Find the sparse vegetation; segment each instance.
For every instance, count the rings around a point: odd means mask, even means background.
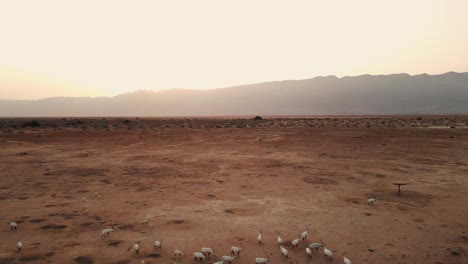
[[[4,223],[0,250],[4,255],[0,263],[25,261],[30,257],[39,258],[28,262],[74,263],[99,263],[170,262],[176,248],[184,250],[188,256],[176,256],[179,263],[191,262],[193,252],[206,245],[215,252],[208,263],[219,262],[222,256],[237,258],[231,263],[280,263],[282,253],[276,241],[278,231],[290,262],[319,262],[324,260],[323,248],[317,241],[321,235],[330,246],[335,260],[344,260],[343,255],[357,263],[386,263],[390,255],[401,257],[400,251],[418,243],[422,246],[405,256],[404,261],[414,263],[426,258],[429,247],[451,248],[445,252],[431,251],[430,262],[463,263],[467,253],[459,245],[465,241],[463,229],[450,221],[462,221],[454,199],[464,192],[464,172],[468,170],[464,151],[468,138],[463,129],[413,128],[436,121],[442,126],[463,117],[421,117],[420,121],[415,117],[356,120],[349,118],[304,118],[294,119],[268,118],[260,122],[250,119],[167,119],[132,119],[126,128],[113,126],[124,119],[105,118],[111,124],[109,132],[98,125],[101,119],[79,118],[87,128],[86,133],[69,126],[62,130],[54,130],[53,119],[38,119],[42,129],[18,127],[0,135],[0,144],[3,154],[0,158],[0,202]],[[408,182],[399,198],[393,184],[401,181]],[[108,237],[99,238],[101,231],[114,225],[116,230]],[[403,223],[406,232],[419,234],[411,236],[391,231],[400,229]],[[152,246],[156,238],[165,244],[160,251]],[[16,231],[9,228],[11,220],[20,224]],[[19,254],[14,247],[20,238],[23,244]],[[137,254],[133,246],[136,240],[142,241]],[[377,197],[373,206],[368,205],[367,198]],[[81,258],[70,256],[69,252],[80,252]],[[74,118],[67,118],[56,122],[71,122]],[[370,129],[364,128],[367,121],[372,124]],[[378,228],[382,235],[376,236],[374,231]],[[402,128],[388,129],[392,124]],[[225,128],[214,129],[215,124]],[[379,225],[384,220],[385,228]]]

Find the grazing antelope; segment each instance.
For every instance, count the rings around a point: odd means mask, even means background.
[[[110,237],[110,233],[114,231],[114,225],[111,225],[111,228],[107,228],[101,231],[101,240],[104,237]]]
[[[184,256],[184,254],[181,250],[177,249],[174,251],[174,257],[180,257]]]
[[[306,254],[308,257],[312,257],[312,250],[310,248],[306,247],[305,251],[306,249]]]
[[[16,246],[18,252],[20,252],[22,248],[22,243],[23,242],[19,241]]]
[[[287,259],[288,257],[288,252],[283,246],[279,246],[280,250],[282,254],[282,257]]]
[[[259,246],[262,245],[262,241],[263,237],[262,235],[262,231],[260,228],[259,233],[259,234],[257,238],[258,244]]]
[[[371,197],[367,199],[368,204],[370,204],[374,205],[374,202],[376,202],[376,197],[374,196],[375,197]]]
[[[277,235],[277,240],[278,246],[281,246],[283,242],[283,241],[279,235],[279,232]]]
[[[258,264],[264,264],[270,262],[270,259],[267,253],[265,251],[266,258],[263,258],[259,257],[255,258],[255,263]]]
[[[13,221],[9,223],[11,230],[16,230],[18,227],[18,223],[14,221]]]
[[[294,248],[298,246],[300,239],[301,238],[298,238],[291,241],[292,248]]]
[[[315,243],[311,243],[309,246],[309,248],[313,251],[314,251],[318,252],[319,248],[323,246],[321,243],[313,242]]]
[[[154,250],[155,250],[157,249],[160,253],[162,249],[162,242],[160,241],[155,241],[154,244]]]
[[[325,244],[322,243],[323,245],[325,258],[329,260],[329,261],[333,261],[333,252],[329,249],[327,248]]]
[[[134,247],[130,247],[126,250],[128,251],[132,249],[134,250],[136,254],[138,254],[140,249],[140,245],[141,241],[137,241],[133,246]]]
[[[240,247],[232,246],[231,249],[231,256],[233,256],[237,255],[237,257],[241,257],[238,255],[240,255],[240,251],[241,253],[244,249],[242,242]]]
[[[305,231],[303,231],[301,235],[302,241],[306,241],[309,235],[309,226],[307,226]]]
[[[201,251],[203,255],[210,258],[214,255],[214,251],[210,248],[206,247],[202,247],[204,248],[201,248]]]
[[[231,263],[235,258],[235,256],[228,256],[224,255],[226,256],[222,256],[222,260],[225,262],[228,262],[230,264],[231,264]]]
[[[344,252],[343,255],[344,264],[352,264],[351,260],[349,259],[345,256],[346,254],[346,252]]]
[[[194,257],[194,261],[205,261],[205,255],[204,257],[203,253],[199,252],[195,252],[193,255]]]

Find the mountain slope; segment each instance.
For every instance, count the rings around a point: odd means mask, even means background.
[[[334,76],[318,77],[312,79],[283,81],[262,83],[210,90],[173,89],[159,92],[141,91],[119,95],[114,97],[102,97],[92,98],[86,97],[72,98],[58,97],[32,101],[0,100],[0,116],[177,116],[212,116],[235,115],[389,115],[416,114],[468,114],[468,73],[449,72],[441,75],[429,75],[425,74],[412,76],[405,74],[379,75],[367,75],[338,78]]]

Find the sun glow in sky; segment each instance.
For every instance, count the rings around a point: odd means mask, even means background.
[[[34,99],[55,96],[109,96],[140,89],[159,90],[173,88],[209,89],[265,81],[309,78],[321,75],[336,75],[385,74],[406,72],[412,74],[426,73],[435,74],[451,71],[468,71],[468,0],[402,0],[382,1],[374,0],[310,1],[240,0],[232,1],[210,0],[186,1],[102,1],[0,0],[0,99]]]

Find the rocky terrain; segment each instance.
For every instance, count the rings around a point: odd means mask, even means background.
[[[48,129],[102,129],[106,130],[144,128],[145,129],[168,128],[250,128],[255,127],[259,128],[276,127],[298,127],[321,128],[464,128],[468,127],[468,116],[367,116],[349,117],[335,116],[313,117],[263,117],[257,116],[257,119],[250,117],[186,118],[104,118],[8,118],[0,119],[0,129],[7,131],[20,130],[25,128]]]

